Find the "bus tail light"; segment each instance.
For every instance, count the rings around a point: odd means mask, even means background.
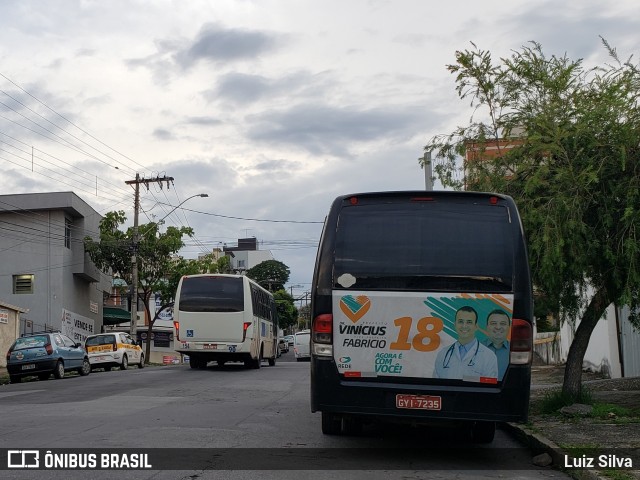
[[[510,363],[523,365],[531,363],[532,359],[533,341],[532,328],[530,323],[525,320],[513,318],[512,322],[510,348]]]
[[[178,321],[174,321],[173,323],[175,330],[176,334],[176,338],[179,342],[180,340],[179,327],[179,323]]]
[[[314,318],[312,326],[312,336],[313,354],[320,356],[332,356],[333,354],[332,342],[333,320],[333,314],[320,314]]]
[[[244,322],[243,327],[243,337],[242,341],[244,342],[246,340],[247,332],[248,329],[252,323],[253,322]]]

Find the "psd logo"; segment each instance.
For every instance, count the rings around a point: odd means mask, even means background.
[[[8,468],[39,468],[39,450],[8,450],[7,455]]]
[[[355,297],[351,295],[346,295],[341,298],[339,304],[341,310],[353,323],[357,323],[370,309],[371,303],[368,297],[363,295]]]

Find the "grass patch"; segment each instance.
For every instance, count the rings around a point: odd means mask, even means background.
[[[559,390],[546,393],[543,399],[539,402],[538,407],[543,414],[555,414],[562,408],[577,403],[592,405],[593,403],[593,399],[590,391],[583,387],[579,396],[577,397],[563,393],[562,390]]]
[[[564,418],[569,418],[560,414],[560,409],[575,403],[579,403],[592,406],[593,410],[586,418],[587,418],[619,424],[636,423],[640,422],[639,412],[635,409],[613,404],[596,402],[588,389],[583,388],[581,395],[577,398],[563,394],[561,390],[554,390],[546,393],[544,397],[532,403],[530,413],[534,415],[538,414],[560,416]]]
[[[608,470],[600,471],[598,472],[602,475],[613,480],[633,480],[637,478],[637,477],[629,473],[623,471],[607,469]]]
[[[594,403],[593,408],[592,417],[602,419],[609,419],[619,417],[631,417],[632,413],[631,409],[616,405],[603,403]]]

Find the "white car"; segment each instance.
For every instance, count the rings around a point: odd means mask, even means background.
[[[96,368],[102,368],[106,371],[110,371],[112,367],[118,367],[123,370],[126,370],[130,364],[135,364],[140,368],[144,368],[144,354],[140,345],[135,342],[128,332],[107,332],[88,336],[85,341],[85,348],[88,354],[92,370]]]
[[[295,357],[297,361],[306,360],[310,360],[310,330],[306,330],[298,332],[294,336],[294,351]]]

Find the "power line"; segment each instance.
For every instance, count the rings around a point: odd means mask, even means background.
[[[31,147],[32,151],[37,151],[62,163],[71,167],[75,170],[79,171],[91,176],[92,179],[99,178],[96,174],[87,171],[77,166],[59,158],[41,149],[32,146],[12,136],[0,131],[0,135],[4,136],[27,147]],[[33,153],[21,149],[10,143],[5,141],[4,143],[9,146],[28,155],[32,155],[37,158],[53,165],[58,166],[44,158],[33,154]],[[107,184],[116,189],[120,190],[124,193],[128,193],[121,187],[113,183],[103,180],[103,183]],[[77,173],[70,171],[72,175]]]
[[[0,75],[12,84],[56,115],[62,119],[102,145],[145,170],[147,168],[145,167],[129,157],[106,144],[87,131],[83,129],[70,120],[53,109],[5,75],[0,72]],[[129,169],[131,168],[122,162],[117,162]]]
[[[308,221],[286,220],[261,219],[230,216],[206,212],[185,208],[182,209],[184,210],[205,215],[224,218],[237,220],[262,222],[277,223],[305,224],[323,224],[323,221]]]

